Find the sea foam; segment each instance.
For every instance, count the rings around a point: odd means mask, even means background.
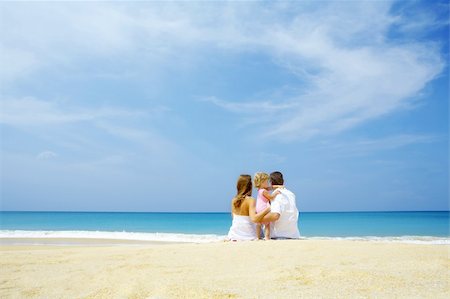
[[[209,234],[192,234],[170,233],[154,233],[132,232],[120,232],[98,231],[34,231],[12,230],[0,230],[0,238],[23,238],[27,239],[29,238],[48,239],[52,238],[65,239],[65,238],[70,239],[74,238],[79,239],[99,239],[122,240],[146,241],[161,242],[206,243],[222,241],[226,238],[224,236]]]

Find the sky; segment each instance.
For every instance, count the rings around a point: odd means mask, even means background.
[[[0,106],[1,152],[0,165],[1,211],[70,211],[227,212],[235,192],[239,174],[282,171],[287,188],[295,192],[299,211],[429,211],[449,209],[449,121],[449,1],[385,1],[194,2],[0,2]]]

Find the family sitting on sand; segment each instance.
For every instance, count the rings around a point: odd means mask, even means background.
[[[228,235],[228,239],[232,241],[251,240],[260,239],[261,235],[261,228],[264,228],[264,235],[266,240],[273,239],[295,239],[300,237],[298,226],[298,210],[296,206],[295,196],[292,192],[285,188],[283,176],[281,172],[274,172],[269,175],[265,173],[257,172],[254,177],[254,185],[258,189],[257,200],[251,197],[253,185],[252,180],[250,175],[240,175],[237,182],[237,195],[233,198],[231,208],[233,220]],[[270,188],[274,190],[272,193],[269,192]],[[271,188],[269,185],[269,177],[270,178]]]

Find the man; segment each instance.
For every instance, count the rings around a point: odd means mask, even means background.
[[[284,187],[284,181],[282,173],[277,171],[270,174],[270,180],[273,188],[280,191],[280,192],[271,203],[271,212],[266,215],[260,222],[271,222],[271,238],[282,238],[295,239],[301,237],[298,228],[298,217],[299,213],[296,204],[295,194]]]

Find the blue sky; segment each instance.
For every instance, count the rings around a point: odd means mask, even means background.
[[[1,210],[100,211],[228,211],[238,174],[280,170],[284,173],[287,186],[297,194],[297,203],[301,211],[449,210],[448,141],[449,90],[448,59],[449,9],[447,1],[334,1],[306,2],[184,2],[0,3],[0,50]]]

